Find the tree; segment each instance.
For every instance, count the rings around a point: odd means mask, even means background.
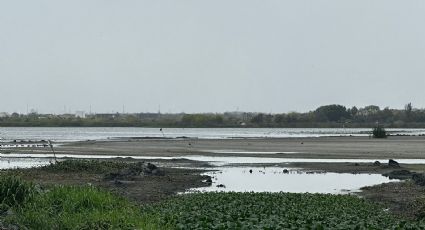
[[[405,105],[405,112],[408,113],[412,112],[413,108],[411,103],[409,103]]]
[[[334,122],[339,121],[345,118],[349,118],[349,114],[345,106],[333,104],[334,105],[328,105],[317,108],[315,112],[316,120],[321,121],[327,121]]]
[[[353,116],[357,115],[358,111],[358,108],[355,106],[353,106],[350,110],[351,115]]]
[[[405,105],[405,113],[408,119],[409,117],[410,119],[410,116],[412,112],[413,108],[411,103],[409,103]]]
[[[256,115],[251,119],[251,121],[252,123],[257,124],[262,124],[264,121],[264,114],[260,113]]]

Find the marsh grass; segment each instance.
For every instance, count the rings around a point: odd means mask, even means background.
[[[119,197],[109,192],[90,186],[79,187],[69,186],[58,186],[37,196],[30,202],[23,206],[16,209],[16,214],[8,219],[8,222],[16,224],[24,228],[35,229],[164,229],[164,227],[159,225],[152,220],[148,219],[142,215],[140,208],[126,200],[125,198]]]
[[[135,165],[135,163],[116,161],[91,160],[76,160],[72,159],[74,160],[69,160],[61,161],[44,166],[39,169],[52,172],[81,172],[104,173],[116,170],[118,170]]]
[[[91,186],[54,186],[42,191],[32,184],[15,177],[3,176],[0,180],[0,197],[5,207],[12,210],[13,215],[2,215],[0,221],[17,226],[22,229],[162,229],[294,229],[412,229],[425,228],[425,224],[421,221],[407,221],[396,217],[385,211],[382,206],[377,205],[355,196],[347,195],[276,193],[200,193],[179,195],[164,201],[139,207],[125,198],[121,197],[102,189]]]
[[[36,187],[32,183],[24,181],[18,177],[14,176],[7,175],[7,176],[2,175],[0,178],[0,202],[2,206],[2,210],[6,208],[4,206],[10,207],[15,206],[21,206],[26,202],[30,200],[36,195],[37,191]]]

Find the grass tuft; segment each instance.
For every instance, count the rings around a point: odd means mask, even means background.
[[[23,180],[18,177],[12,176],[7,175],[7,176],[3,175],[0,179],[0,202],[4,208],[1,209],[5,209],[4,205],[9,207],[16,206],[20,206],[29,200],[31,200],[37,192],[36,187],[31,183],[27,182]]]
[[[135,206],[125,199],[117,196],[109,192],[90,186],[79,187],[69,186],[58,186],[35,197],[33,201],[16,210],[16,214],[8,219],[8,222],[20,225],[20,227],[32,229],[163,229],[155,223],[143,217],[139,207]]]

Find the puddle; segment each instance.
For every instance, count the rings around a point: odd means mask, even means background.
[[[400,180],[392,180],[379,174],[360,174],[338,173],[308,173],[295,169],[287,169],[289,173],[284,173],[284,168],[272,167],[252,167],[248,168],[234,167],[219,167],[218,171],[204,173],[211,176],[213,182],[210,187],[199,188],[190,190],[189,192],[195,191],[210,192],[216,191],[253,192],[270,192],[319,193],[345,194],[359,191],[360,187],[376,185],[383,183],[398,181]],[[223,184],[226,187],[216,187]],[[252,173],[250,173],[249,169],[252,169]]]
[[[89,155],[67,154],[56,154],[57,158],[65,158],[88,159],[103,159],[122,158],[145,159],[161,159],[165,160],[178,159],[185,159],[197,161],[208,162],[215,166],[223,166],[231,164],[271,164],[304,162],[309,163],[372,163],[379,160],[382,164],[388,162],[388,159],[325,159],[303,158],[280,158],[258,157],[224,157],[202,156],[193,155],[173,157],[140,156],[126,155]],[[17,153],[11,153],[9,154],[0,154],[0,158],[52,158],[54,154],[29,154],[25,153],[21,154]],[[425,159],[394,159],[401,164],[425,164]]]
[[[47,144],[2,144],[1,146],[0,144],[0,148],[8,149],[9,148],[46,148],[50,146]],[[55,147],[58,145],[54,146]]]
[[[50,164],[50,159],[42,158],[0,158],[0,169],[5,169],[24,168],[28,168],[39,167]]]
[[[241,151],[229,150],[204,150],[201,152],[209,153],[228,154],[262,154],[266,155],[271,154],[296,154],[305,153],[303,152],[285,151],[246,151],[239,150]]]

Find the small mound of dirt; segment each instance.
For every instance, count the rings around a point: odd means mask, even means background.
[[[412,179],[415,183],[417,185],[421,186],[425,186],[425,174],[421,173],[416,173],[412,175]]]
[[[415,173],[412,172],[408,170],[396,170],[394,171],[390,171],[392,172],[382,174],[382,175],[390,178],[391,179],[398,179],[400,180],[411,179],[412,177]]]
[[[380,161],[376,161],[372,164],[375,166],[381,166],[381,165]]]
[[[129,167],[120,170],[115,172],[107,173],[104,177],[105,180],[133,180],[136,178],[146,175],[158,175],[163,176],[164,172],[159,169],[156,165],[149,163],[145,164],[144,162],[138,162],[137,164],[129,165]]]

